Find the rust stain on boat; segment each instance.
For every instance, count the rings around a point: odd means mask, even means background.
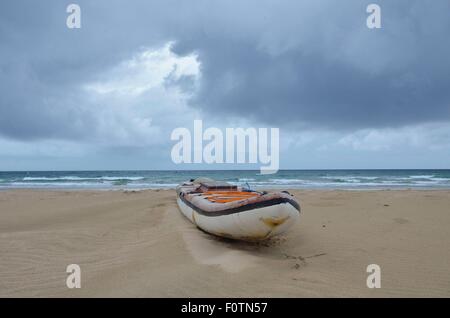
[[[274,228],[284,223],[289,217],[290,216],[287,216],[283,218],[267,217],[269,218],[261,218],[262,221],[268,226],[273,229]]]

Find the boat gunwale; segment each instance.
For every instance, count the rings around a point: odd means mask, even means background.
[[[195,205],[191,202],[185,198],[185,192],[181,192],[177,195],[186,205],[201,215],[213,217],[220,216],[228,215],[254,210],[259,208],[268,207],[280,204],[289,204],[295,208],[299,214],[301,211],[300,206],[296,200],[290,198],[284,197],[279,197],[273,198],[266,200],[254,202],[235,207],[225,209],[221,210],[207,211]]]

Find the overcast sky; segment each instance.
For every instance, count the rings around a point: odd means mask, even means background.
[[[38,1],[6,0],[0,2],[0,170],[167,169],[230,168],[230,166],[191,165],[175,166],[172,162],[170,132],[177,127],[193,128],[193,119],[202,119],[205,127],[280,127],[281,168],[450,168],[450,0],[399,0],[395,1],[372,0],[244,1],[142,1],[108,0]],[[382,29],[369,29],[366,25],[366,6],[375,2],[381,6]],[[81,29],[68,29],[66,8],[72,2],[81,6]]]

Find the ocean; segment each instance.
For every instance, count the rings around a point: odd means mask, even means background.
[[[406,188],[423,189],[450,189],[450,170],[280,170],[277,174],[261,175],[259,170],[226,170],[186,171],[60,171],[0,172],[0,189],[27,188],[72,189],[171,189],[183,181],[199,177],[207,177],[219,180],[224,180],[234,184],[248,186],[253,189],[363,189],[402,189]]]

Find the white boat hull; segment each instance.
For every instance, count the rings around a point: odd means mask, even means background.
[[[259,208],[231,214],[215,216],[209,216],[199,213],[189,206],[178,197],[177,200],[181,212],[194,224],[204,231],[218,236],[235,239],[252,241],[259,240],[264,240],[283,233],[299,220],[299,211],[290,204],[285,203]]]

